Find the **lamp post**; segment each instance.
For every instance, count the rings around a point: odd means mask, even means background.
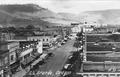
[[[10,68],[11,70],[10,65],[10,52],[8,52],[8,67],[7,65],[8,71],[8,77],[11,77],[12,73],[11,75],[11,71]]]
[[[112,49],[113,54],[115,52],[116,48],[114,46]]]

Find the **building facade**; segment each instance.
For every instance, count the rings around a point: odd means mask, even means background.
[[[28,39],[26,40],[31,41],[41,41],[43,44],[43,49],[48,49],[50,47],[51,43],[51,42],[53,38],[52,36],[31,36],[26,38]]]
[[[4,51],[0,50],[0,77],[5,77],[10,76],[9,72],[10,74],[9,70],[10,72],[9,65],[9,54],[8,56],[9,52],[8,50],[6,51]]]
[[[15,35],[14,33],[5,33],[1,32],[0,35],[0,40],[3,41],[10,40],[14,39]]]
[[[13,74],[18,67],[19,65],[17,58],[18,60],[17,51],[19,49],[19,42],[13,42],[12,40],[11,42],[0,42],[0,50],[1,50],[1,52],[3,52],[3,53],[6,52],[6,55],[5,54],[2,54],[2,56],[5,55],[4,57],[1,58],[1,64],[3,61],[4,65],[8,65],[6,67],[7,68],[7,73],[11,74],[10,73]],[[6,73],[5,75],[7,75]],[[6,63],[8,63],[6,64]],[[9,72],[11,72],[9,73]],[[7,51],[7,52],[6,52]],[[3,67],[4,67],[4,66]]]
[[[29,66],[32,62],[35,62],[33,61],[40,57],[41,54],[43,53],[42,48],[42,44],[41,43],[43,42],[39,41],[22,41],[20,42],[20,46],[21,50],[20,48],[19,53],[20,65],[22,68],[23,69],[24,69]]]

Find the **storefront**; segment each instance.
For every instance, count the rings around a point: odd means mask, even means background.
[[[5,67],[3,71],[3,73],[4,77],[12,77],[12,73],[9,67]]]
[[[4,77],[3,70],[1,70],[0,73],[0,77]]]
[[[21,53],[20,56],[21,57],[20,66],[24,69],[28,66],[30,66],[32,62],[33,63],[38,57],[39,59],[40,54],[41,55],[37,50],[38,49],[32,49],[34,48],[30,49]]]
[[[20,65],[20,60],[19,60],[14,63],[10,65],[10,69],[12,74],[16,73],[16,72]]]
[[[43,46],[43,50],[49,49],[50,48],[50,44],[48,43],[44,43]]]
[[[31,53],[33,50],[33,48],[28,48],[30,49],[25,50],[22,52],[20,54],[21,61],[20,62],[21,67],[24,69],[28,63],[29,63],[34,59],[31,57]]]
[[[36,47],[38,53],[41,54],[43,53],[43,42],[39,41]]]

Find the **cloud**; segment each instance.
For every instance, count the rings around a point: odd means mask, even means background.
[[[23,4],[32,3],[40,5],[42,7],[47,8],[55,12],[64,12],[75,13],[79,13],[85,11],[98,10],[113,9],[120,9],[120,1],[118,0],[23,0],[25,1],[21,0],[1,0],[0,4],[17,4],[15,3],[19,4]]]
[[[53,0],[51,3],[52,6],[50,7],[48,7],[57,12],[66,12],[75,13],[79,13],[84,11],[99,10],[114,9],[120,9],[120,4],[119,6],[120,2],[120,1],[115,0],[117,1],[113,0],[115,1],[111,0],[103,0],[105,1],[101,0],[88,0],[90,1],[86,0],[82,1],[84,0],[67,0],[63,1],[57,0]]]

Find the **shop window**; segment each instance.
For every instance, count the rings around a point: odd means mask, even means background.
[[[34,38],[33,41],[35,41]]]
[[[47,41],[49,40],[47,39],[46,39]]]
[[[24,59],[29,57],[30,55],[30,53],[26,55],[25,54]]]
[[[15,60],[14,59],[14,55],[11,55],[11,61]]]
[[[0,66],[4,65],[3,64],[2,60],[0,60]]]
[[[8,58],[6,56],[4,59],[5,64],[9,63],[8,62]]]

